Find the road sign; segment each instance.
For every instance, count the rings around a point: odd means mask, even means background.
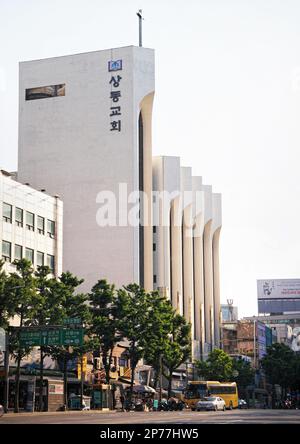
[[[61,345],[62,341],[62,330],[60,329],[52,329],[47,331],[47,345],[50,346],[57,346]]]
[[[41,337],[41,333],[43,332],[36,330],[26,330],[28,331],[23,330],[25,331],[20,331],[20,335],[19,338],[21,347],[25,347],[40,346],[42,342]]]
[[[64,321],[64,325],[75,325],[77,326],[82,324],[82,322],[81,318],[77,317],[73,317],[75,318],[66,318]]]
[[[64,329],[66,330],[62,330],[62,345],[65,346],[79,346],[83,344],[84,330],[82,329]]]
[[[52,328],[42,330],[20,330],[20,343],[21,347],[48,346],[79,346],[83,344],[84,330],[82,329],[74,329]]]
[[[6,333],[4,329],[0,328],[0,352],[5,352],[6,350]]]

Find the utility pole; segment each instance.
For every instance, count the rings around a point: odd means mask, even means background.
[[[8,332],[6,332],[5,341],[5,355],[4,368],[5,378],[4,397],[4,409],[5,413],[8,413],[9,390],[9,336]]]
[[[140,9],[137,13],[137,15],[139,19],[139,46],[142,47],[142,22],[144,19],[142,15],[142,10]]]
[[[253,322],[253,340],[254,344],[253,346],[254,356],[253,363],[255,370],[256,368],[256,319],[254,319]]]
[[[160,404],[162,400],[162,353],[160,353],[160,385],[159,398]]]

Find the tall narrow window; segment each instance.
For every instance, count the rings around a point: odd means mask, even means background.
[[[32,213],[27,211],[26,214],[26,228],[32,231],[34,231],[34,214]]]
[[[21,260],[23,256],[23,247],[20,245],[15,244],[15,254],[14,256],[15,260]]]
[[[51,220],[47,220],[47,233],[49,237],[54,238],[55,236],[55,222]]]
[[[38,233],[44,235],[45,233],[45,219],[43,217],[39,216],[37,218],[37,225]]]
[[[23,210],[20,208],[16,207],[15,210],[15,221],[17,226],[22,227],[23,227]]]
[[[12,205],[5,203],[3,203],[3,219],[5,222],[12,223]]]
[[[47,264],[50,269],[52,273],[54,273],[55,265],[55,259],[53,255],[47,255]]]
[[[2,241],[2,258],[4,261],[11,262],[11,243],[7,241]]]
[[[25,258],[31,262],[33,265],[34,263],[34,250],[29,248],[26,248],[25,253]]]
[[[37,251],[37,266],[43,266],[44,264],[44,253],[39,251]]]

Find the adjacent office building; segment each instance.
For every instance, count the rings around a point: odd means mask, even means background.
[[[63,270],[69,270],[86,280],[81,290],[87,291],[102,277],[119,286],[137,281],[148,290],[156,288],[172,300],[173,306],[192,323],[193,353],[194,358],[205,357],[212,348],[219,345],[220,317],[219,240],[221,225],[221,196],[212,192],[212,186],[203,185],[201,177],[194,177],[190,168],[181,166],[178,157],[157,157],[152,160],[151,129],[152,110],[155,86],[153,50],[140,47],[126,47],[20,63],[19,157],[18,180],[29,183],[36,188],[44,188],[47,193],[60,195],[64,203]],[[162,198],[162,208],[157,212],[152,192],[167,191],[172,194],[172,199]]]
[[[230,304],[221,304],[221,310],[222,322],[228,322],[237,321],[238,319],[238,307]]]
[[[62,235],[63,205],[58,196],[53,197],[18,182],[14,178],[14,176],[4,170],[0,170],[0,238],[1,242],[2,258],[5,261],[4,268],[7,272],[15,272],[16,268],[12,264],[14,260],[19,260],[23,258],[30,260],[35,268],[40,265],[48,265],[54,275],[59,276],[62,271]]]

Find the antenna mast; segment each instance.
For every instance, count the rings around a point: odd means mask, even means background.
[[[139,46],[142,47],[142,22],[144,19],[142,15],[142,10],[140,9],[137,13],[137,15],[139,19]]]

